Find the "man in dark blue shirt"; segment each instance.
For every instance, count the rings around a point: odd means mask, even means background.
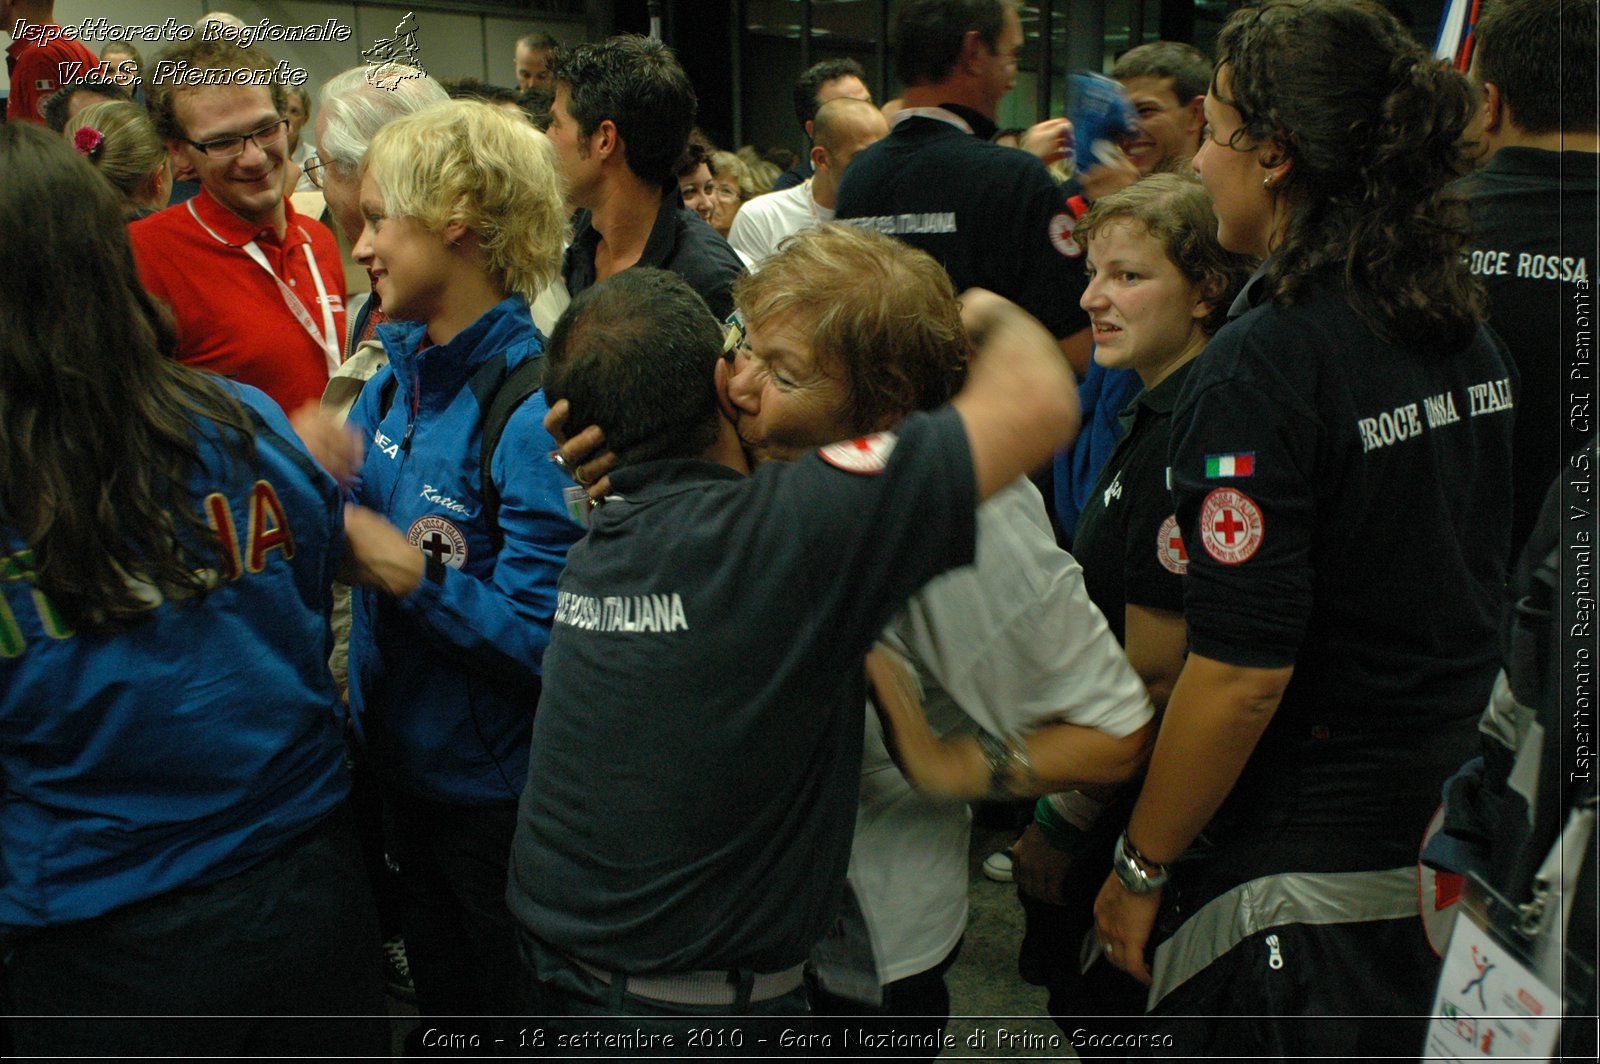
[[[619,461],[607,496],[563,578],[513,855],[509,902],[520,923],[532,1012],[544,1015],[698,1016],[805,1012],[800,968],[838,909],[858,797],[864,702],[863,658],[889,617],[932,575],[972,561],[975,505],[1048,456],[1072,422],[1071,378],[1045,332],[1017,308],[985,292],[967,293],[961,315],[981,349],[963,391],[947,406],[866,438],[830,445],[796,462],[767,464],[752,476],[727,406],[717,324],[680,281],[659,271],[627,272],[579,296],[551,338],[548,396],[570,402],[570,424],[599,423]],[[683,1036],[684,1023],[631,1021],[628,1027]],[[904,279],[891,260],[907,251],[863,233],[883,247],[889,281]],[[893,303],[905,284],[885,284],[883,298]],[[587,1030],[576,1020],[553,1030]]]
[[[1077,306],[1084,284],[1065,196],[1036,155],[991,143],[1000,100],[1013,88],[1023,36],[1016,8],[999,0],[971,4],[948,0],[907,0],[899,5],[895,27],[897,75],[905,85],[905,108],[894,116],[890,136],[857,155],[837,197],[836,218],[893,235],[933,255],[947,269],[958,291],[974,286],[985,287],[1021,305],[1053,333],[1079,376],[1087,369],[1092,345],[1086,314]]]
[[[684,209],[677,193],[677,166],[685,151],[698,107],[694,89],[669,47],[639,36],[619,36],[557,55],[555,93],[548,136],[556,148],[569,185],[569,205],[578,208],[562,274],[573,297],[594,284],[632,266],[660,267],[682,275],[721,321],[732,311],[730,287],[743,268],[729,244],[693,212]]]
[[[1595,320],[1593,292],[1597,262],[1597,212],[1600,141],[1596,109],[1596,7],[1593,0],[1508,0],[1487,11],[1476,30],[1477,46],[1472,72],[1484,92],[1484,122],[1480,137],[1489,163],[1469,184],[1476,248],[1470,260],[1488,295],[1489,320],[1513,354],[1519,375],[1514,443],[1512,552],[1520,552],[1534,526],[1545,490],[1566,459],[1593,430]]]

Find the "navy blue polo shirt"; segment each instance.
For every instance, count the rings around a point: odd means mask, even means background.
[[[1193,652],[1234,666],[1295,669],[1284,698],[1220,816],[1293,820],[1372,839],[1392,836],[1396,846],[1378,859],[1403,863],[1437,798],[1438,785],[1473,750],[1475,725],[1499,666],[1497,620],[1509,533],[1514,371],[1501,343],[1484,327],[1462,351],[1410,348],[1382,339],[1360,319],[1331,278],[1324,276],[1294,305],[1260,304],[1222,328],[1193,367],[1173,416],[1170,459],[1174,500],[1188,558],[1184,611]],[[1257,282],[1246,291],[1258,299],[1266,287]],[[1377,851],[1363,843],[1363,861]]]
[[[803,962],[838,910],[858,799],[864,716],[863,658],[891,616],[930,577],[974,559],[976,490],[969,448],[959,416],[948,409],[909,417],[895,432],[831,446],[793,463],[768,464],[748,478],[704,461],[660,461],[620,470],[612,475],[615,496],[594,512],[589,535],[572,549],[561,585],[513,851],[508,900],[513,914],[539,939],[582,962],[631,974],[743,968],[776,972]]]
[[[1119,415],[1125,434],[1109,457],[1080,514],[1072,553],[1083,568],[1086,589],[1093,603],[1103,612],[1118,642],[1125,642],[1125,608],[1128,604],[1180,613],[1183,608],[1183,579],[1188,562],[1168,486],[1168,454],[1173,409],[1195,362],[1191,361],[1175,369],[1151,391],[1140,391]]]
[[[719,323],[733,313],[731,288],[744,266],[729,243],[697,214],[683,207],[677,190],[664,198],[637,266],[666,269],[682,276],[692,289],[704,299]],[[563,274],[568,291],[573,297],[596,283],[595,253],[602,235],[592,227],[591,212],[584,208],[575,213],[573,224],[574,235],[565,255]]]
[[[897,115],[890,135],[853,157],[837,196],[836,219],[893,235],[931,254],[946,268],[958,292],[976,286],[989,289],[1023,306],[1059,339],[1075,333],[1090,324],[1078,301],[1085,287],[1080,250],[1072,238],[1074,220],[1063,192],[1037,157],[1027,152],[989,142],[995,125],[978,113],[951,103],[936,108],[912,109]]]
[[[1516,459],[1512,551],[1520,551],[1535,524],[1546,489],[1567,458],[1595,430],[1595,270],[1600,264],[1600,226],[1598,219],[1600,154],[1576,151],[1558,152],[1527,148],[1502,148],[1468,184],[1474,230],[1474,249],[1468,258],[1488,295],[1489,320],[1512,353],[1521,376],[1515,439]]]

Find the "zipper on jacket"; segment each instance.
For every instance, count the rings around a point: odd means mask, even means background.
[[[420,369],[413,374],[411,393],[410,415],[407,426],[400,445],[402,452],[409,454],[411,442],[420,404]]]

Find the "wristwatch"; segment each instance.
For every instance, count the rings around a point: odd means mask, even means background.
[[[994,801],[1003,801],[1037,793],[1041,785],[1035,769],[1022,741],[1012,738],[1001,739],[981,729],[977,734],[976,739],[990,773],[988,797]],[[1020,791],[1012,789],[1014,783],[1020,784]]]
[[[1113,854],[1113,868],[1120,882],[1130,893],[1143,895],[1156,891],[1165,886],[1169,878],[1169,872],[1165,866],[1145,858],[1127,839],[1127,835],[1125,831],[1117,838]]]

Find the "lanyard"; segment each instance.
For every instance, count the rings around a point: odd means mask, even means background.
[[[301,245],[313,278],[323,319],[323,328],[320,335],[312,318],[299,299],[269,265],[262,251],[253,239],[241,248],[274,280],[285,304],[303,328],[324,353],[330,375],[340,367],[339,338],[335,329],[332,311],[320,270],[313,254],[308,236],[306,243]],[[189,211],[200,226],[221,243],[227,245],[228,241],[204,223],[191,201],[185,201]]]
[[[957,114],[942,107],[917,107],[913,108],[905,108],[896,113],[891,122],[891,128],[898,126],[901,122],[913,117],[922,117],[944,122],[970,134],[974,134],[974,130],[967,121]]]
[[[808,178],[804,183],[806,203],[814,225],[820,225],[824,222],[819,212],[819,206],[815,200],[812,185],[814,178]],[[832,220],[831,215],[828,221]]]

